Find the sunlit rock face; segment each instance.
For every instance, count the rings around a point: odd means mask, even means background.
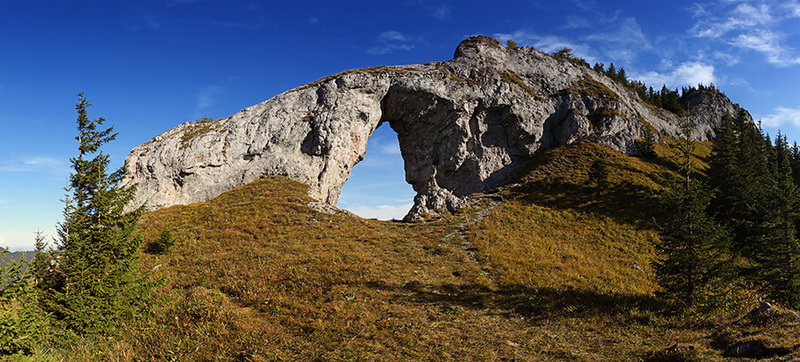
[[[151,209],[206,200],[265,175],[282,175],[309,185],[309,194],[324,204],[335,205],[353,166],[363,159],[369,137],[383,121],[397,131],[407,179],[417,193],[408,218],[451,211],[461,207],[467,195],[500,187],[513,179],[537,151],[591,137],[602,144],[630,155],[638,152],[635,142],[647,127],[668,136],[677,136],[680,119],[671,113],[643,103],[636,94],[606,76],[566,60],[554,58],[531,48],[508,49],[492,37],[474,36],[460,43],[452,60],[421,65],[378,67],[348,71],[293,89],[223,119],[181,124],[134,148],[127,159],[128,181],[139,185],[132,207],[143,205]],[[696,124],[695,139],[708,140],[722,115],[739,110],[724,95],[705,93],[692,96],[690,120]]]

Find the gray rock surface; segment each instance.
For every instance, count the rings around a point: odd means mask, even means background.
[[[280,94],[224,119],[184,123],[133,149],[127,159],[129,181],[140,184],[133,206],[145,205],[151,209],[206,200],[265,175],[283,175],[310,186],[309,195],[323,203],[334,206],[353,166],[363,159],[369,137],[382,122],[387,122],[397,132],[407,179],[417,193],[409,218],[455,210],[463,205],[465,196],[502,186],[513,179],[536,151],[592,137],[602,144],[630,155],[638,152],[634,142],[648,126],[667,136],[677,135],[679,119],[671,113],[642,102],[635,93],[600,73],[530,48],[509,49],[493,38],[478,35],[465,40],[456,48],[454,60],[417,65],[376,67],[343,72]],[[688,118],[696,124],[696,138],[703,141],[713,136],[713,127],[722,115],[739,109],[721,94],[699,94],[691,100],[694,111]]]

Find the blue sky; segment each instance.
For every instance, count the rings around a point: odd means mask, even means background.
[[[469,35],[484,34],[550,52],[567,45],[586,60],[625,67],[629,76],[657,87],[664,83],[670,87],[713,82],[733,100],[748,109],[772,135],[779,128],[792,139],[800,138],[800,97],[796,96],[800,77],[800,3],[796,1],[650,1],[551,1],[424,1],[420,0],[368,1],[204,1],[200,0],[124,1],[78,1],[0,0],[0,243],[15,250],[30,248],[36,229],[51,235],[61,214],[69,158],[75,154],[75,94],[83,90],[94,104],[89,117],[103,117],[121,134],[106,149],[118,167],[131,148],[180,123],[204,117],[224,117],[294,87],[343,70],[370,66],[421,63],[450,59],[457,44]],[[414,193],[405,182],[395,136],[389,127],[382,127],[370,141],[366,160],[356,166],[339,204],[364,216],[401,217],[409,207]]]

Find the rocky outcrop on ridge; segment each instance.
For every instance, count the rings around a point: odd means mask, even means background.
[[[151,209],[206,200],[265,175],[282,175],[310,185],[309,194],[324,204],[335,205],[353,166],[363,158],[369,137],[382,122],[387,122],[397,132],[407,179],[417,193],[409,218],[458,209],[467,195],[496,188],[511,181],[536,151],[592,137],[602,144],[630,155],[637,152],[636,140],[646,127],[667,136],[676,136],[680,119],[671,113],[642,102],[635,93],[602,74],[564,59],[557,59],[531,48],[507,48],[494,38],[476,35],[460,43],[452,60],[421,65],[383,66],[343,72],[280,94],[223,119],[182,124],[133,149],[127,159],[129,182],[139,183],[133,206],[145,205]],[[696,124],[695,138],[703,141],[713,136],[713,128],[723,114],[736,112],[739,108],[721,94],[703,93],[691,99],[692,112],[687,118]]]

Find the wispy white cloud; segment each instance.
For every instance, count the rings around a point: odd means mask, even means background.
[[[598,7],[597,3],[593,0],[572,0],[573,4],[578,8],[584,11],[595,11],[599,8]]]
[[[31,157],[23,160],[22,162],[26,165],[34,166],[53,167],[58,167],[63,165],[63,161],[48,157],[34,156],[36,157]]]
[[[384,31],[386,32],[382,32],[379,36],[378,39],[383,42],[391,42],[395,41],[400,42],[407,42],[408,38],[404,35],[401,33],[397,31]]]
[[[703,84],[708,85],[715,82],[716,78],[714,73],[715,69],[713,65],[697,62],[684,62],[670,71],[665,73],[661,73],[652,71],[636,76],[635,74],[634,78],[654,86],[666,85],[671,88],[681,86],[693,86],[699,84]]]
[[[209,107],[214,104],[216,96],[221,92],[221,88],[216,85],[208,85],[201,90],[198,94],[196,100],[196,104],[197,110],[202,110]]]
[[[401,155],[401,151],[398,143],[387,143],[385,144],[380,145],[380,149],[381,153],[395,155]]]
[[[726,1],[699,5],[694,8],[694,16],[697,20],[690,32],[693,36],[715,40],[736,48],[754,51],[764,55],[768,63],[778,66],[800,65],[800,57],[796,50],[786,45],[786,34],[781,30],[783,24],[788,19],[800,17],[800,5],[795,1],[788,3],[761,0],[763,1],[737,2]]]
[[[771,114],[761,118],[762,124],[767,127],[777,127],[786,124],[790,124],[794,126],[800,126],[800,109],[789,108],[785,107],[777,107]]]
[[[732,9],[719,8],[710,10],[700,5],[695,12],[695,17],[699,19],[691,30],[696,37],[719,38],[724,36],[733,31],[744,30],[749,30],[754,27],[759,26],[768,26],[773,22],[774,18],[769,14],[770,10],[765,4],[755,7],[750,4],[740,4]],[[713,14],[726,13],[721,17]],[[725,5],[727,3],[723,2],[721,4]]]
[[[732,54],[719,51],[714,51],[711,56],[712,58],[723,62],[729,66],[733,66],[740,63],[741,60],[739,56]]]
[[[574,15],[568,15],[565,24],[562,28],[569,29],[580,29],[589,28],[591,25],[589,21],[585,18]]]
[[[384,205],[372,206],[359,204],[355,205],[351,205],[345,209],[363,218],[376,218],[381,220],[402,219],[408,212],[413,205],[413,203],[403,203],[405,204]]]
[[[636,19],[632,17],[625,17],[615,16],[610,19],[599,22],[600,30],[586,36],[585,40],[593,44],[597,47],[602,50],[602,56],[607,59],[625,64],[632,64],[636,58],[643,52],[653,51],[653,46],[651,42],[644,32]]]
[[[740,34],[729,42],[736,46],[757,51],[763,53],[767,58],[768,62],[780,66],[784,66],[800,64],[800,56],[794,55],[792,50],[782,45],[782,40],[783,36],[767,30],[757,33]]]
[[[381,137],[373,136],[369,141],[369,150],[377,150],[380,154],[389,155],[401,155],[399,144],[396,138],[389,139],[385,137]]]
[[[67,161],[50,157],[36,156],[22,158],[10,160],[0,163],[0,172],[18,173],[23,172],[46,172],[62,174],[68,173]]]
[[[441,20],[445,20],[449,18],[450,17],[451,9],[450,7],[442,5],[436,7],[431,11],[430,15],[435,18]]]
[[[503,42],[513,40],[520,45],[529,46],[533,47],[543,52],[550,53],[561,49],[565,47],[572,49],[577,56],[582,58],[593,64],[596,58],[591,55],[591,48],[588,44],[575,42],[573,40],[558,36],[550,35],[539,35],[537,33],[521,30],[510,33],[496,33],[492,36]]]
[[[794,1],[786,2],[782,4],[783,9],[788,13],[790,17],[799,18],[800,18],[800,2],[799,2],[795,0]]]
[[[766,24],[770,23],[774,20],[772,15],[770,7],[766,4],[758,4],[757,6],[747,3],[743,3],[736,6],[735,12],[742,15],[742,17],[758,24]]]
[[[565,27],[580,32],[580,29],[586,29],[585,34],[567,38],[558,35],[544,34],[523,30],[507,33],[497,33],[492,35],[502,41],[513,40],[521,45],[531,46],[547,53],[566,47],[571,48],[577,56],[582,58],[591,64],[598,62],[599,57],[608,61],[614,61],[629,64],[642,52],[653,50],[653,46],[636,19],[632,17],[622,17],[616,14],[608,19],[592,22],[585,18],[575,17],[568,17]]]
[[[377,40],[378,44],[368,49],[367,52],[374,55],[381,55],[390,53],[399,50],[408,51],[414,49],[415,45],[413,44],[414,40],[406,35],[394,30],[385,31],[378,35]]]
[[[622,19],[612,26],[608,31],[595,33],[587,36],[586,39],[589,40],[604,42],[610,44],[625,47],[635,46],[641,49],[648,49],[652,47],[650,43],[635,18],[630,17]]]

